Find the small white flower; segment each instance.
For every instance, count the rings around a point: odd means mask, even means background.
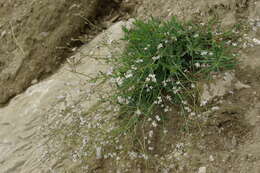
[[[124,77],[129,78],[133,76],[134,75],[130,73],[128,74]]]
[[[167,100],[171,101],[172,99],[170,95],[167,95],[166,98]]]
[[[207,100],[203,100],[203,102],[202,100],[200,106],[203,106],[207,104]]]
[[[191,109],[188,107],[184,107],[184,108],[187,112],[191,112]]]
[[[255,38],[253,38],[253,42],[257,45],[260,45],[260,40],[259,40]]]
[[[150,80],[149,76],[144,80],[147,82],[151,81]]]
[[[137,70],[137,66],[136,68],[133,64],[131,67],[132,70]]]
[[[151,131],[153,130],[149,131],[149,137],[152,137],[153,135],[153,131]]]
[[[146,160],[148,160],[148,156],[146,154],[142,154],[142,157]]]
[[[207,55],[209,53],[206,51],[202,51],[201,54],[203,56]]]
[[[170,111],[169,107],[167,106],[168,107],[164,108],[164,111],[165,113]]]
[[[191,116],[195,116],[197,114],[195,112],[191,112],[190,115]]]
[[[139,59],[134,62],[138,63],[142,63],[143,61],[143,59]]]
[[[164,134],[168,133],[168,130],[164,129],[163,132]]]
[[[136,112],[137,115],[141,115],[141,111],[138,109]]]
[[[161,119],[157,114],[155,117],[157,121],[160,121]]]
[[[160,43],[157,47],[158,50],[163,47],[162,43]]]
[[[183,104],[187,105],[188,104],[187,101],[182,101],[182,105]]]
[[[152,147],[148,147],[149,148],[147,149],[151,151],[155,149]]]
[[[127,72],[125,76],[127,78],[131,78],[133,75],[131,70],[127,71]]]
[[[107,70],[107,75],[112,75],[113,71],[113,68],[109,68],[108,72]]]
[[[116,81],[118,85],[122,85],[123,81],[119,76],[117,79],[116,77]]]
[[[199,68],[200,67],[200,63],[195,63],[195,65],[194,63],[195,67]]]
[[[215,106],[211,108],[214,112],[215,111],[221,109],[217,106]]]
[[[196,38],[199,37],[199,34],[196,34],[192,37]]]
[[[155,74],[149,74],[149,76],[152,81],[152,82],[156,82],[156,79]]]
[[[157,56],[152,57],[153,60],[155,61],[161,58],[160,57],[159,55]]]
[[[157,123],[154,121],[153,120],[152,125],[153,127],[157,127]]]
[[[191,88],[195,88],[195,84],[192,83],[191,86]]]

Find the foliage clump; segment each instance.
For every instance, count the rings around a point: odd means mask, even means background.
[[[171,104],[178,104],[185,109],[185,104],[191,98],[195,99],[194,87],[196,89],[196,81],[207,76],[212,72],[218,72],[227,69],[233,68],[235,64],[235,59],[231,49],[235,46],[231,44],[236,38],[232,32],[222,32],[212,23],[207,24],[190,22],[182,22],[174,18],[169,21],[162,21],[155,19],[151,19],[147,21],[136,20],[132,29],[123,28],[125,35],[124,39],[127,43],[125,50],[119,58],[116,58],[113,71],[107,75],[115,83],[116,91],[112,98],[120,107],[120,114],[123,119],[127,120],[127,124],[126,129],[130,128],[142,119],[157,115],[159,109],[161,113],[171,111]],[[190,109],[186,107],[186,112]]]

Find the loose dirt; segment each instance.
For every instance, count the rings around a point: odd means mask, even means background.
[[[65,150],[62,146],[65,141],[56,141],[58,148],[48,144],[44,137],[49,135],[37,128],[42,127],[46,117],[53,117],[50,128],[59,129],[58,125],[66,118],[70,119],[74,115],[80,115],[88,106],[87,96],[92,95],[91,86],[85,83],[85,79],[74,74],[62,71],[71,67],[69,63],[53,76],[31,87],[24,93],[12,99],[9,106],[0,109],[0,150],[2,154],[0,158],[0,172],[6,173],[21,172],[36,172],[40,170],[44,172],[68,172],[72,173],[89,172],[112,172],[165,173],[191,173],[195,172],[204,173],[260,173],[260,50],[259,42],[260,38],[260,0],[218,0],[214,1],[198,0],[169,0],[159,1],[155,0],[129,1],[125,0],[121,5],[121,11],[110,10],[111,15],[107,14],[99,28],[106,29],[112,22],[132,16],[144,19],[153,16],[166,20],[173,16],[177,16],[183,20],[194,19],[202,23],[216,16],[220,21],[223,28],[229,28],[234,24],[245,23],[248,31],[241,31],[246,42],[238,52],[240,62],[234,71],[219,75],[216,80],[204,84],[204,96],[208,98],[208,105],[204,112],[188,119],[179,116],[177,107],[167,115],[168,119],[163,125],[154,130],[150,145],[154,148],[150,153],[151,158],[148,163],[145,159],[137,158],[132,160],[126,155],[119,158],[89,158],[80,162],[72,162],[66,157],[79,148],[73,148],[75,143]],[[42,1],[44,5],[40,6],[38,2],[18,1],[0,1],[0,31],[0,66],[1,80],[6,82],[0,82],[0,103],[3,103],[11,97],[25,89],[34,80],[56,68],[60,61],[59,56],[64,57],[63,51],[81,45],[82,41],[71,42],[67,40],[74,39],[85,25],[85,21],[73,16],[74,13],[83,12],[86,18],[93,16],[92,11],[86,12],[86,8],[80,8],[90,5],[86,2],[62,1],[58,2]],[[104,67],[99,65],[88,56],[93,52],[108,56],[111,48],[100,48],[101,43],[94,41],[88,46],[79,50],[76,56],[67,59],[72,61],[84,53],[85,65],[73,64],[72,67],[79,67],[86,75]],[[122,33],[115,27],[107,33],[106,38],[108,42],[117,42]],[[93,116],[88,123],[92,126],[104,123],[101,116],[101,122],[94,118],[99,116]],[[64,132],[78,132],[87,127],[75,127]],[[138,136],[142,136],[143,131],[150,132],[149,127],[137,130]],[[91,40],[93,36],[83,36],[80,40]],[[46,161],[34,161],[38,156],[42,156]],[[66,139],[69,133],[57,132]],[[122,145],[127,145],[133,142],[126,139]],[[133,14],[129,16],[121,16],[119,12]],[[46,8],[51,8],[52,16],[47,13]],[[42,141],[36,141],[38,135],[42,137]],[[53,2],[59,8],[52,8]],[[96,6],[93,0],[92,9]],[[92,137],[98,140],[99,135]],[[46,150],[46,146],[54,147]],[[51,16],[55,17],[59,20],[54,20]],[[97,151],[98,156],[103,154]],[[77,6],[80,2],[79,12]],[[74,34],[75,26],[77,34]],[[50,150],[54,153],[46,153]],[[46,160],[49,155],[53,156]],[[89,170],[87,164],[91,165]],[[136,153],[129,153],[135,156]],[[38,26],[36,30],[33,26]],[[67,42],[72,44],[67,46]],[[94,145],[90,145],[91,150]]]

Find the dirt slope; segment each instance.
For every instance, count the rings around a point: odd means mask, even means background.
[[[0,103],[5,103],[13,96],[19,93],[29,86],[33,80],[38,80],[43,74],[50,73],[59,65],[64,55],[70,52],[69,48],[72,48],[77,45],[75,41],[74,44],[68,45],[74,37],[78,36],[83,29],[86,19],[94,18],[97,11],[97,7],[101,3],[97,0],[83,0],[79,1],[69,0],[59,0],[55,1],[49,0],[40,1],[18,0],[12,0],[10,1],[0,0],[0,29],[0,81]]]
[[[6,108],[0,108],[0,153],[0,167],[5,172],[36,172],[42,169],[46,172],[55,172],[65,173],[97,172],[104,173],[109,172],[154,173],[260,173],[260,32],[260,0],[166,0],[162,1],[154,0],[126,1],[126,10],[130,6],[137,4],[134,15],[138,18],[147,18],[152,15],[166,20],[175,15],[184,20],[193,19],[203,22],[212,17],[218,17],[223,27],[228,28],[234,24],[245,23],[249,29],[243,37],[246,43],[238,50],[240,63],[234,71],[221,74],[210,84],[206,83],[204,93],[209,93],[211,99],[207,110],[202,114],[195,117],[190,117],[192,122],[199,124],[183,131],[183,123],[187,121],[177,116],[176,112],[171,112],[169,121],[162,127],[155,130],[151,141],[154,150],[148,154],[150,158],[149,162],[141,157],[130,159],[138,154],[129,151],[129,155],[120,155],[112,150],[105,153],[111,157],[106,159],[99,151],[96,157],[88,157],[83,160],[77,159],[78,155],[84,154],[73,140],[69,148],[64,147],[64,139],[70,139],[68,134],[74,134],[81,139],[84,135],[89,137],[88,141],[100,141],[100,131],[108,130],[114,124],[109,124],[105,116],[82,117],[89,105],[88,97],[94,96],[90,85],[85,83],[85,78],[68,72],[69,65],[67,65],[50,78],[30,88],[24,93],[14,98]],[[21,18],[23,12],[29,14],[27,6],[30,2],[24,1],[0,1],[0,6],[5,7],[0,9],[0,15],[5,17],[0,21],[1,34],[0,47],[0,72],[6,83],[0,83],[0,103],[15,94],[37,77],[31,74],[32,71],[38,74],[51,70],[53,66],[49,68],[49,64],[53,65],[56,61],[48,60],[46,67],[40,57],[46,58],[57,50],[53,48],[55,41],[55,35],[64,32],[65,35],[58,38],[68,38],[72,36],[67,34],[71,29],[63,31],[63,25],[68,26],[76,19],[71,16],[67,17],[68,10],[63,11],[64,7],[62,1],[56,4],[61,11],[52,9],[51,1],[45,1],[46,8],[50,8],[60,21],[51,25],[52,17],[43,10],[39,9],[34,13],[39,17],[32,18],[29,16]],[[90,58],[89,53],[110,57],[114,47],[100,47],[101,42],[94,41],[101,39],[99,35],[91,44],[84,47],[71,59],[83,56],[85,63],[77,66],[83,73],[90,74],[99,69],[104,69],[103,64],[99,66],[95,60]],[[104,35],[106,43],[116,42],[122,34],[118,23]],[[43,138],[51,134],[41,134],[49,130],[57,132],[61,137],[49,146],[45,142]],[[15,63],[24,64],[23,68],[15,64],[5,69],[6,64],[11,64],[12,57],[22,57],[20,62],[15,59]],[[11,73],[28,75],[30,79],[12,77]],[[20,11],[10,13],[13,4],[22,7]],[[30,30],[31,23],[36,23],[41,32]],[[95,154],[95,143],[84,144]],[[60,131],[59,125],[65,123],[69,128],[64,131]],[[25,58],[33,55],[38,55],[35,61]],[[18,20],[11,25],[7,19],[13,18]],[[50,129],[46,131],[37,128],[45,125]],[[74,118],[78,121],[67,124],[66,119],[70,120]],[[46,27],[54,33],[46,36]],[[37,9],[39,3],[32,1],[32,6]],[[66,42],[62,39],[57,42],[63,46]],[[48,22],[41,14],[49,15]],[[38,141],[34,138],[38,135],[43,137]],[[18,33],[28,33],[28,38]],[[39,155],[43,161],[35,160]],[[20,28],[24,32],[18,32],[16,28]],[[22,48],[18,45],[30,45]],[[124,141],[126,145],[133,141]],[[17,27],[20,22],[24,27]],[[51,124],[42,123],[50,120]],[[87,124],[78,125],[82,121]],[[86,130],[92,130],[90,135]],[[81,22],[76,21],[78,27]],[[25,56],[21,56],[22,52],[25,52]],[[112,157],[116,153],[119,157]],[[45,22],[47,26],[41,27]],[[29,63],[35,63],[32,67]],[[77,161],[72,163],[73,158]],[[46,44],[46,49],[42,43]],[[13,82],[17,82],[17,87]]]

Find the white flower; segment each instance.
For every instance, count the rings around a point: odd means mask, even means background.
[[[160,43],[157,47],[158,50],[163,47],[162,43]]]
[[[125,76],[127,78],[129,78],[133,76],[132,71],[130,70],[128,71],[127,72]]]
[[[253,42],[257,45],[260,45],[260,40],[259,40],[255,38],[253,38]]]
[[[159,55],[157,56],[152,57],[153,60],[155,61],[161,58],[160,57]]]
[[[107,70],[107,75],[112,75],[113,71],[113,70],[112,66],[111,68],[109,68],[108,72]]]
[[[188,107],[184,107],[184,108],[187,112],[191,112],[191,109]]]
[[[133,64],[131,67],[132,70],[137,70],[137,66],[136,68]]]
[[[197,114],[195,112],[191,112],[190,115],[191,116],[195,116]]]
[[[117,79],[116,77],[116,81],[118,85],[122,85],[123,81],[119,76]]]
[[[208,52],[206,51],[202,51],[201,54],[203,56],[208,54]]]
[[[157,114],[155,117],[157,121],[160,121],[161,120],[159,116]]]
[[[151,151],[155,149],[152,147],[148,147],[148,150],[152,150]]]
[[[162,83],[165,88],[167,86],[167,82],[164,80]]]
[[[142,157],[146,160],[148,160],[148,156],[146,154],[142,154]]]
[[[196,34],[192,37],[196,38],[200,35],[198,34]]]
[[[154,121],[153,120],[152,125],[153,127],[157,127],[157,123]]]
[[[163,131],[164,135],[165,134],[169,131],[165,129]]]
[[[139,59],[134,62],[138,63],[142,63],[143,61],[143,59]]]
[[[152,137],[153,135],[153,131],[151,131],[153,130],[149,131],[149,137]]]
[[[207,104],[207,100],[203,100],[203,102],[202,100],[200,106],[203,106]]]
[[[195,65],[194,63],[195,67],[199,68],[200,67],[200,63],[195,63]]]
[[[137,115],[141,115],[141,111],[138,109],[136,112]]]
[[[164,112],[169,112],[169,108],[167,106],[165,109],[164,107]]]
[[[155,74],[149,74],[149,76],[148,77],[153,81],[151,82],[156,82],[156,79]]]
[[[134,75],[130,73],[128,74],[124,77],[129,78],[133,76]]]
[[[195,88],[195,84],[192,83],[191,86],[191,88]]]
[[[182,101],[183,104],[187,105],[188,104],[187,101]]]
[[[144,80],[147,82],[151,81],[150,80],[149,76]]]
[[[221,109],[217,106],[215,106],[211,108],[214,112],[215,111]]]
[[[166,98],[167,100],[171,101],[172,100],[171,96],[167,95]]]
[[[118,102],[122,104],[123,102],[124,104],[125,100],[123,97],[119,96],[117,98]]]

